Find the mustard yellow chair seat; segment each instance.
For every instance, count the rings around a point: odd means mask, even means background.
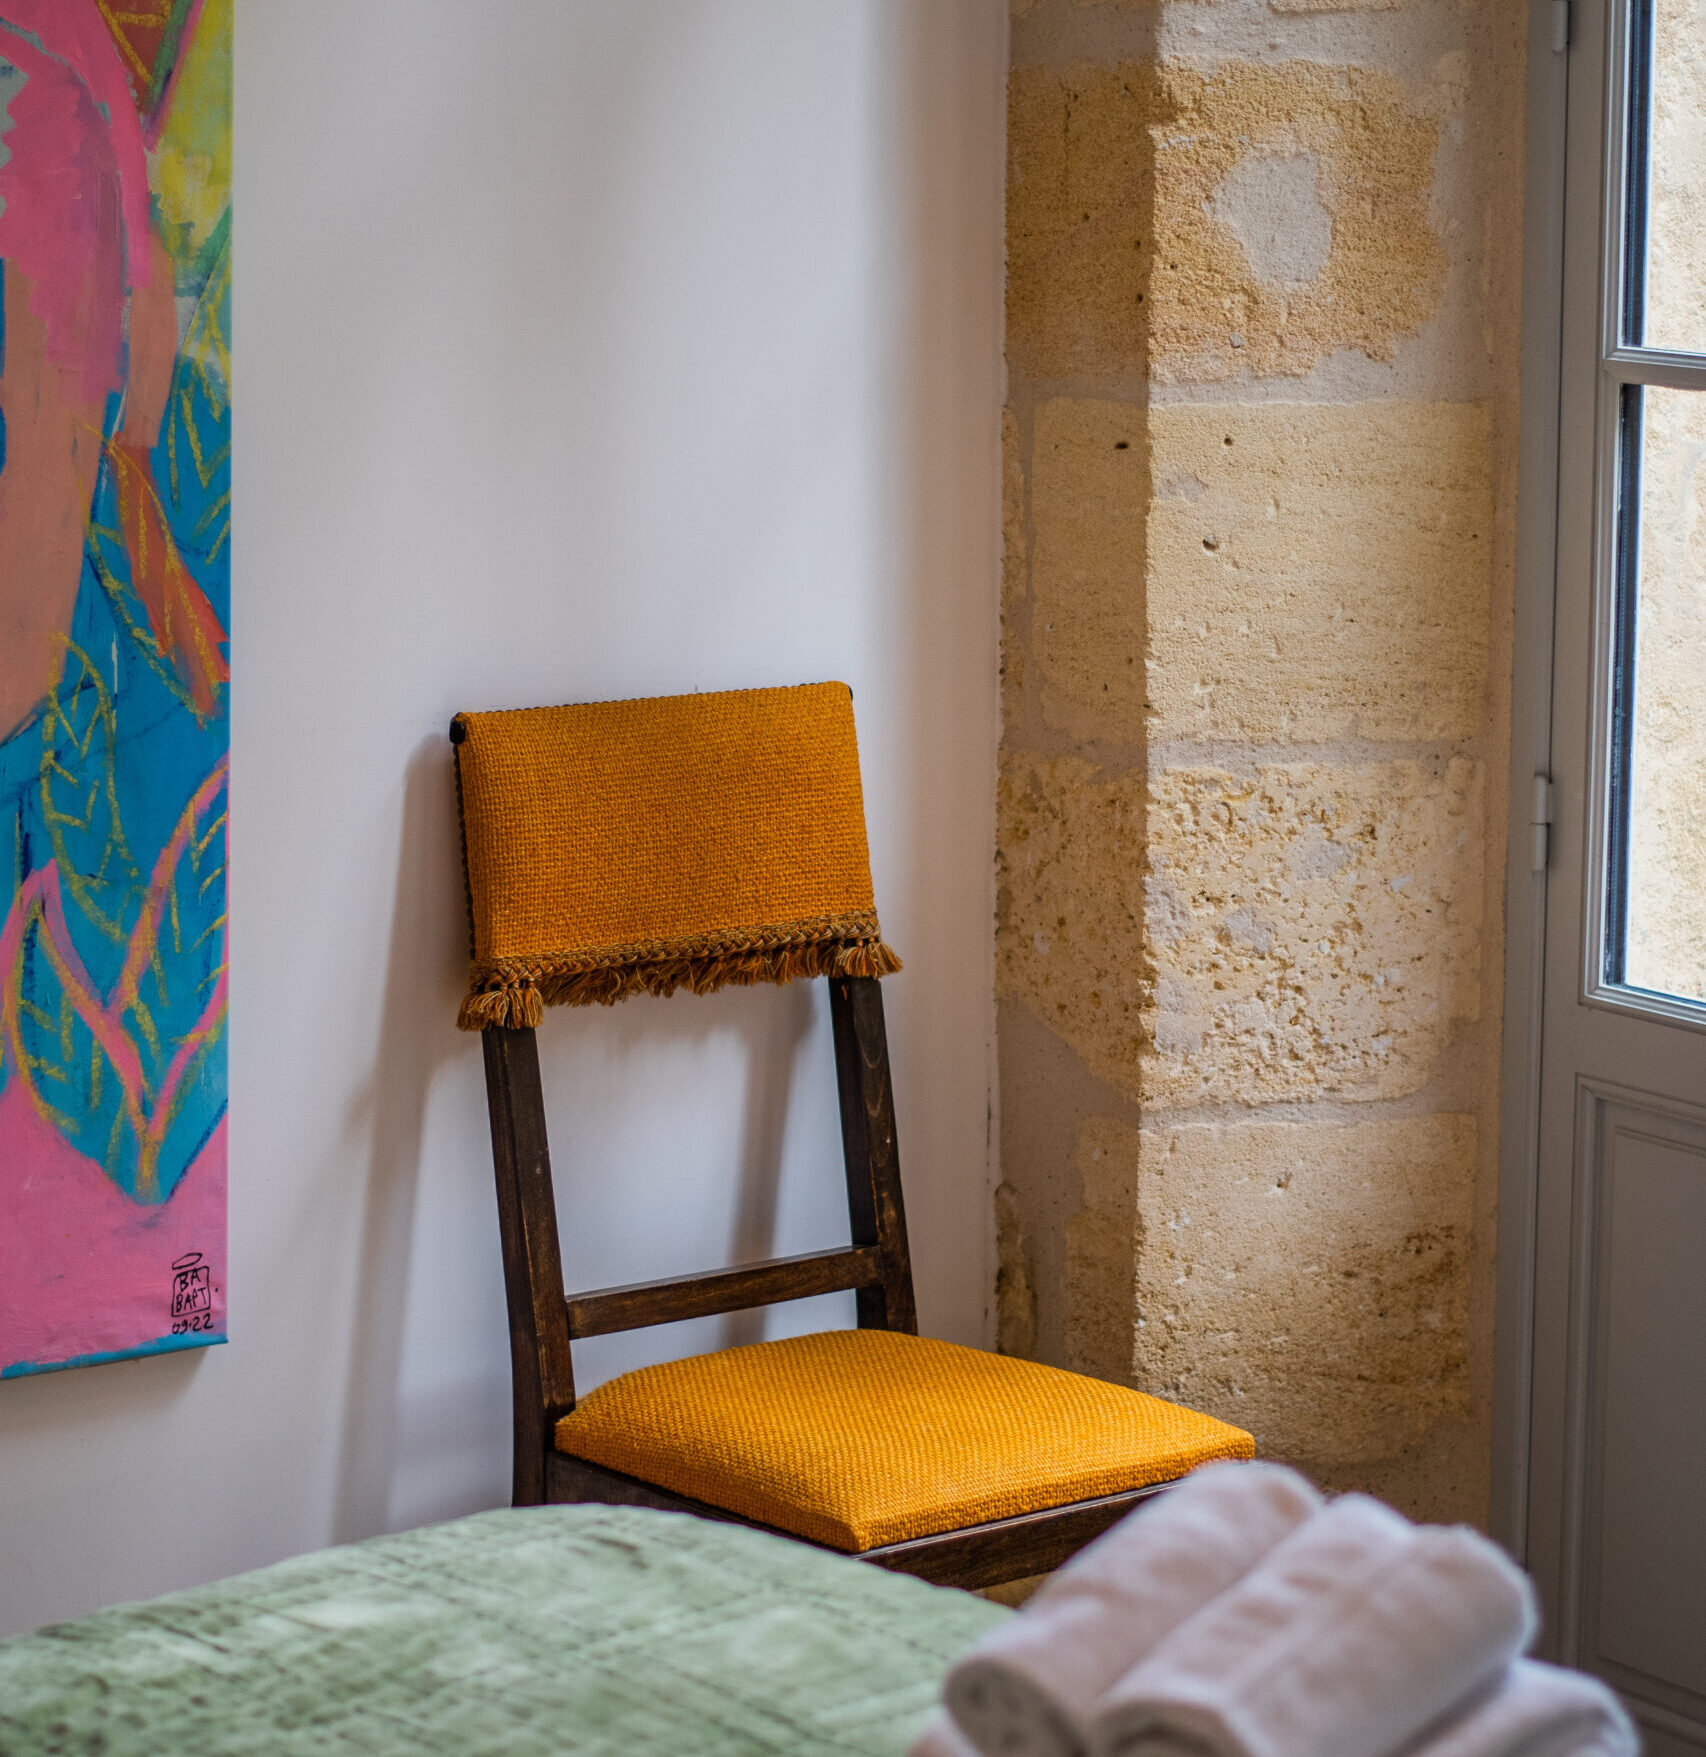
[[[835,1549],[852,1552],[1177,1479],[1208,1460],[1252,1458],[1255,1442],[1241,1429],[1142,1393],[1053,1368],[903,1333],[865,1329],[823,1333],[704,1355],[632,1371],[595,1389],[555,1426],[557,1451]]]

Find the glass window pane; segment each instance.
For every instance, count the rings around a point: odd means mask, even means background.
[[[1625,394],[1624,421],[1638,445],[1626,454],[1626,472],[1638,454],[1638,536],[1625,559],[1625,581],[1633,588],[1634,638],[1619,656],[1627,758],[1622,805],[1627,862],[1621,980],[1632,986],[1706,1002],[1706,392],[1650,388]]]
[[[1631,264],[1627,341],[1669,350],[1706,353],[1706,9],[1699,0],[1635,0],[1631,22],[1631,125],[1637,136],[1630,144],[1632,247],[1639,252],[1639,207],[1644,192],[1646,213],[1644,266]]]

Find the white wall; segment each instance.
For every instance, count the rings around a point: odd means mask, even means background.
[[[213,1577],[331,1542],[504,1502],[509,1472],[507,1349],[478,1042],[452,1028],[464,934],[445,728],[453,710],[844,677],[855,689],[879,910],[907,971],[886,985],[923,1328],[970,1343],[986,1338],[997,517],[1005,4],[1000,0],[406,0],[247,0],[239,6],[237,472],[230,1347],[0,1385],[0,1632]],[[594,1285],[846,1238],[822,984],[552,1015],[543,1033],[570,1278]],[[582,1386],[643,1360],[761,1334],[745,1316],[585,1347]],[[797,1328],[851,1320],[847,1297],[774,1314]]]

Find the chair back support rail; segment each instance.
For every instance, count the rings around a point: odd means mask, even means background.
[[[488,1026],[482,1033],[511,1339],[515,1429],[514,1505],[544,1504],[555,1425],[575,1407],[571,1340],[846,1290],[855,1291],[858,1327],[917,1333],[917,1320],[900,1178],[893,1095],[880,986],[872,977],[831,977],[829,983],[851,1235],[851,1246],[687,1276],[566,1296],[535,1032],[531,1027]]]

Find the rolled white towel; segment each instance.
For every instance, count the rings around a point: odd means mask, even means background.
[[[1385,1757],[1505,1667],[1529,1642],[1536,1618],[1530,1582],[1494,1545],[1466,1528],[1417,1528],[1368,1497],[1345,1496],[1284,1541],[1242,1581],[1183,1625],[1111,1689],[1095,1711],[1090,1748],[1096,1757]]]
[[[943,1695],[961,1730],[986,1757],[1073,1757],[1084,1749],[1090,1714],[1102,1694],[1178,1625],[1239,1579],[1322,1506],[1321,1498],[1302,1476],[1275,1465],[1222,1462],[1201,1468],[1148,1505],[1137,1510],[1059,1569],[1019,1613],[977,1643],[948,1673]]]
[[[936,1712],[908,1748],[907,1757],[978,1757],[975,1749],[964,1737],[945,1710]]]
[[[1638,1757],[1640,1742],[1627,1714],[1612,1692],[1596,1678],[1521,1658],[1509,1666],[1493,1687],[1438,1725],[1428,1728],[1406,1751],[1406,1757]]]

